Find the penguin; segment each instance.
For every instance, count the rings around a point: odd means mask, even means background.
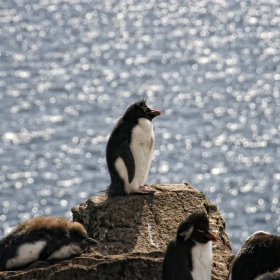
[[[230,273],[229,271],[228,280],[252,280],[261,275],[265,273],[273,271],[280,267],[280,260],[279,256],[280,248],[280,237],[275,235],[270,234],[262,231],[258,231],[249,237],[231,264]]]
[[[162,280],[211,280],[212,255],[212,241],[217,241],[216,237],[209,229],[209,222],[206,213],[202,212],[197,212],[190,215],[183,221],[179,225],[175,238],[169,242],[164,257],[162,269]]]
[[[277,270],[273,272],[269,272],[262,275],[256,278],[255,280],[279,280],[280,278],[280,269]]]
[[[152,119],[162,113],[158,110],[149,108],[146,103],[146,100],[142,100],[129,106],[126,110],[122,118],[119,119],[114,128],[108,140],[106,150],[106,160],[111,179],[111,183],[108,187],[107,192],[109,196],[113,196],[131,194],[147,194],[152,191],[143,185],[147,177],[151,162],[154,143],[154,135]]]
[[[93,245],[97,243],[94,239],[89,238],[86,231],[82,225],[77,222],[73,222],[61,217],[38,217],[20,223],[5,237],[0,242],[0,270],[18,269],[26,266],[34,261],[41,260],[50,260],[67,258],[71,256],[80,254]]]

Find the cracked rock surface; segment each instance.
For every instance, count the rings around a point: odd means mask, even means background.
[[[89,236],[100,241],[93,250],[73,259],[36,267],[32,266],[24,270],[5,272],[0,273],[0,279],[142,279],[160,279],[162,261],[167,244],[174,236],[180,222],[193,212],[202,211],[206,212],[209,218],[211,231],[218,237],[218,242],[213,243],[213,259],[212,280],[222,280],[227,278],[229,263],[234,258],[225,228],[225,223],[215,205],[206,200],[204,194],[187,184],[149,185],[147,186],[156,192],[150,195],[133,195],[108,198],[105,194],[98,196],[92,197],[86,202],[72,209],[74,221],[81,222],[87,230]]]

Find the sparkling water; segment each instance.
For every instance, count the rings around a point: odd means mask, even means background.
[[[146,96],[149,107],[161,110],[163,114],[153,120],[156,138],[154,155],[147,183],[178,183],[187,182],[204,193],[211,202],[216,204],[226,221],[228,234],[235,254],[247,238],[256,230],[263,230],[276,234],[280,232],[279,180],[280,134],[280,65],[280,2],[271,0],[250,2],[235,0],[192,1],[104,0],[94,1],[86,0],[78,1],[42,0],[34,2],[25,0],[0,1],[0,160],[0,238],[20,221],[42,215],[53,215],[71,218],[71,207],[76,206],[106,188],[110,181],[106,165],[105,152],[107,138],[116,122],[122,115],[127,106]]]

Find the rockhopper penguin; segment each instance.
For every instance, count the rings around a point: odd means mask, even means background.
[[[274,271],[280,267],[280,260],[279,256],[280,250],[280,236],[278,236],[266,233],[266,232],[259,231],[254,233],[251,237],[249,237],[231,264],[231,268],[229,273],[228,280],[255,280],[259,276],[265,273]]]
[[[19,268],[23,267],[34,261],[41,260],[63,259],[73,255],[81,254],[84,251],[89,247],[97,243],[94,239],[89,238],[85,229],[79,222],[71,222],[65,218],[57,217],[40,217],[22,222],[12,230],[13,231],[0,241],[0,270]]]
[[[152,119],[162,113],[159,110],[151,109],[146,105],[146,100],[142,100],[128,107],[123,116],[116,124],[108,140],[106,151],[106,156],[107,164],[111,179],[111,183],[108,187],[108,195],[112,196],[130,194],[146,194],[151,191],[143,185],[147,177],[151,162],[154,143],[154,135]]]
[[[209,222],[207,216],[204,212],[198,213],[197,212],[188,216],[179,226],[175,238],[168,243],[163,263],[162,274],[162,280],[211,280],[212,255],[212,241],[217,241],[216,237],[209,229]]]

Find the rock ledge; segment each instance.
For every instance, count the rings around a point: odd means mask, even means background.
[[[196,190],[187,183],[175,185],[147,185],[156,192],[151,195],[134,195],[108,198],[105,194],[91,198],[86,202],[77,207],[72,208],[73,220],[81,222],[87,230],[90,236],[100,241],[98,245],[90,251],[72,259],[53,263],[49,265],[36,263],[24,270],[0,272],[0,279],[89,279],[93,280],[98,279],[134,279],[149,280],[160,279],[162,260],[168,241],[175,236],[178,225],[188,214],[198,211],[203,211],[208,214],[210,221],[210,228],[218,238],[218,242],[213,244],[213,255],[214,259],[212,273],[212,280],[226,280],[229,264],[233,257],[229,240],[225,230],[225,223],[215,205],[206,200],[204,194]]]

